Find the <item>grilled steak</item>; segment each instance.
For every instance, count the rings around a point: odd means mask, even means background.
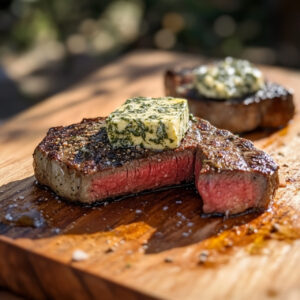
[[[256,149],[250,141],[240,138],[225,130],[216,129],[209,122],[199,119],[192,123],[179,148],[159,152],[141,148],[125,148],[113,149],[109,144],[105,126],[105,118],[84,119],[81,123],[63,127],[55,127],[50,129],[47,135],[34,151],[34,164],[35,176],[40,183],[48,186],[59,195],[73,201],[90,203],[104,199],[177,184],[184,182],[191,182],[195,180],[197,189],[202,197],[204,205],[204,212],[237,213],[253,207],[265,208],[273,196],[278,185],[277,166],[272,159],[262,151]]]
[[[292,92],[278,84],[270,82],[266,82],[265,87],[257,92],[242,98],[222,100],[207,98],[199,93],[191,84],[194,78],[193,73],[193,69],[186,69],[178,71],[170,70],[165,73],[165,88],[167,96],[181,97],[188,98],[190,110],[193,114],[207,120],[217,127],[229,130],[237,133],[250,131],[260,127],[264,127],[275,128],[285,126],[293,116],[295,111]]]
[[[278,186],[278,167],[269,155],[262,151],[255,148],[251,141],[239,137],[226,130],[217,129],[208,122],[200,119],[197,128],[200,132],[201,140],[197,148],[195,163],[195,181],[196,187],[203,200],[203,211],[206,213],[223,212],[232,214],[241,212],[249,208],[256,207],[264,210],[273,196]]]

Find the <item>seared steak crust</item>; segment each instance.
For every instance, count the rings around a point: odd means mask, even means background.
[[[165,75],[165,84],[166,96],[183,97],[188,99],[190,109],[193,114],[209,121],[217,127],[229,130],[233,132],[243,132],[250,131],[258,127],[266,127],[275,128],[285,126],[293,116],[295,111],[295,107],[293,101],[293,92],[276,83],[267,81],[264,88],[256,92],[240,98],[226,99],[222,100],[218,99],[208,98],[200,94],[191,84],[193,81],[193,69],[184,69],[178,71],[168,70]]]
[[[197,129],[200,131],[201,139],[198,149],[204,158],[202,162],[202,167],[201,172],[218,172],[227,170],[231,171],[235,170],[244,171],[253,171],[268,175],[273,174],[278,168],[278,167],[272,158],[264,152],[255,148],[252,142],[246,139],[237,136],[226,130],[218,129],[210,124],[209,122],[202,119],[198,119]]]
[[[80,123],[64,127],[56,127],[50,128],[46,136],[37,148],[51,159],[57,160],[78,171],[85,174],[91,174],[116,167],[120,167],[131,161],[141,159],[146,159],[147,157],[154,156],[162,152],[153,151],[139,147],[123,148],[113,149],[109,142],[105,126],[105,118],[100,117],[92,119],[85,119]],[[197,126],[193,124],[191,128],[187,133],[180,146],[176,149],[163,151],[165,153],[174,153],[183,151],[187,149],[195,149],[200,137],[198,133],[193,129]]]
[[[55,127],[50,129],[45,137],[35,150],[34,155],[34,167],[37,180],[53,189],[58,194],[71,200],[89,203],[107,198],[183,182],[190,182],[196,177],[197,188],[201,178],[210,178],[214,174],[225,174],[228,180],[232,174],[240,173],[239,178],[245,175],[252,180],[252,176],[260,178],[262,190],[256,200],[250,201],[239,206],[235,204],[235,208],[231,208],[230,204],[226,204],[223,211],[221,203],[216,211],[209,205],[206,212],[222,212],[228,211],[234,213],[253,207],[265,208],[269,201],[273,196],[278,184],[277,166],[270,156],[262,151],[255,148],[252,142],[234,135],[228,131],[217,129],[208,122],[198,118],[192,124],[181,144],[177,149],[158,152],[140,148],[127,148],[113,149],[109,144],[105,128],[105,118],[97,118],[93,119],[85,119],[80,123],[64,127]],[[204,204],[210,201],[207,197],[203,197]],[[205,193],[211,194],[211,190],[206,188]],[[196,169],[194,167],[196,159]]]

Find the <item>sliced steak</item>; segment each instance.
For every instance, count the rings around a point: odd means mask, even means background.
[[[181,97],[188,98],[190,110],[193,114],[207,120],[217,127],[229,130],[236,133],[250,131],[260,127],[276,128],[285,126],[294,115],[295,109],[292,92],[278,84],[270,82],[266,82],[265,87],[253,94],[241,98],[225,100],[219,100],[208,98],[200,94],[191,84],[194,80],[193,69],[187,69],[178,71],[169,70],[165,73],[165,88],[167,96]]]
[[[264,152],[255,148],[252,142],[237,136],[226,130],[217,129],[208,122],[202,121],[198,123],[198,128],[201,133],[201,140],[196,154],[195,169],[195,181],[196,187],[203,200],[203,211],[207,213],[223,212],[231,214],[238,213],[253,207],[261,209],[265,209],[270,201],[273,197],[278,186],[278,179],[277,166],[270,156]]]
[[[194,163],[196,143],[192,136],[192,131],[186,135],[185,141],[181,146],[174,150],[158,152],[140,148],[125,148],[113,149],[109,142],[105,126],[105,118],[85,120],[79,124],[63,127],[51,128],[45,138],[36,149],[34,153],[34,163],[35,175],[39,182],[51,187],[58,194],[71,200],[89,203],[99,200],[161,187],[193,180]]]
[[[253,207],[265,208],[274,194],[278,184],[277,166],[271,158],[262,151],[256,149],[250,141],[238,137],[225,130],[218,130],[208,122],[200,119],[192,123],[179,148],[159,152],[141,148],[127,148],[113,149],[108,142],[105,126],[105,118],[86,119],[79,123],[64,127],[56,127],[49,130],[47,135],[34,151],[34,164],[35,176],[40,183],[48,186],[59,195],[73,201],[89,203],[119,196],[181,183],[194,181],[204,203],[204,212],[237,213]]]

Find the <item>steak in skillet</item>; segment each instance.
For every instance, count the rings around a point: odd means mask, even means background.
[[[108,142],[105,126],[105,117],[94,119],[85,119],[80,123],[64,127],[55,127],[50,129],[43,140],[34,151],[34,169],[37,180],[42,184],[48,186],[59,195],[73,201],[89,203],[115,197],[182,183],[195,181],[197,189],[203,200],[203,209],[205,213],[238,213],[250,208],[265,209],[272,198],[278,185],[278,168],[270,156],[255,148],[250,141],[240,138],[225,130],[218,130],[208,122],[198,118],[192,124],[181,144],[178,148],[159,152],[141,148],[125,148],[113,149]]]
[[[168,70],[165,74],[165,90],[167,96],[180,97],[188,99],[190,111],[196,116],[200,117],[207,120],[217,127],[229,130],[236,133],[251,131],[259,127],[272,128],[278,128],[286,125],[293,116],[295,111],[295,107],[293,101],[293,95],[291,91],[278,84],[271,82],[266,82],[265,87],[257,92],[241,98],[222,100],[207,98],[199,93],[191,84],[194,80],[193,69],[172,70]]]

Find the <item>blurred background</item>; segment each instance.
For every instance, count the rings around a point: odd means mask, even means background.
[[[257,63],[271,64],[300,69],[300,1],[284,0],[215,0],[205,1],[197,0],[87,0],[83,1],[73,0],[0,0],[0,122],[20,111],[80,81],[91,72],[126,52],[136,49],[157,49],[186,52],[212,57],[232,56],[245,58]]]

